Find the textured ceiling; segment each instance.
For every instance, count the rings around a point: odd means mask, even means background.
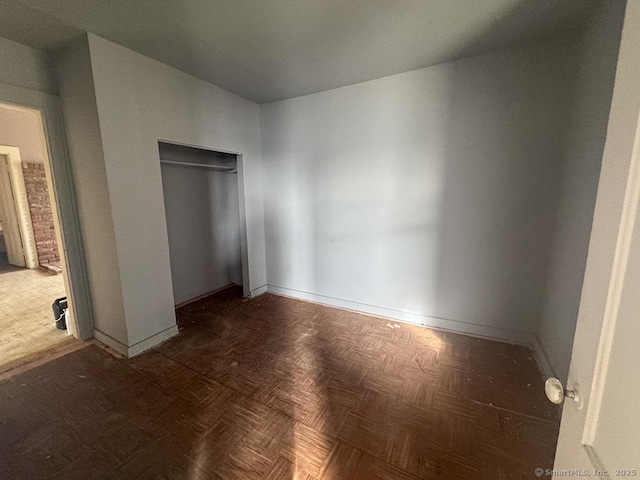
[[[260,103],[312,93],[415,69],[489,50],[576,31],[597,5],[597,0],[245,0],[20,0],[2,0],[0,7],[0,35],[37,47],[52,49],[84,29]]]

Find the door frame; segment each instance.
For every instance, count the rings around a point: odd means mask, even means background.
[[[38,260],[36,250],[36,244],[32,224],[22,169],[22,162],[19,148],[10,146],[0,145],[0,155],[7,157],[7,165],[12,194],[13,207],[15,211],[18,223],[25,268],[33,269],[38,267]]]
[[[59,246],[60,254],[64,256],[70,301],[71,333],[80,340],[85,340],[93,337],[93,313],[86,267],[86,263],[77,206],[75,189],[69,157],[67,151],[62,117],[57,95],[0,83],[0,102],[16,107],[22,107],[39,113],[43,130],[49,165],[45,165],[52,188],[50,192],[60,228],[58,235],[62,242]]]
[[[160,159],[159,143],[163,143],[171,145],[193,148],[195,149],[228,154],[236,156],[237,185],[238,191],[238,200],[240,227],[240,239],[242,282],[243,296],[247,298],[251,297],[249,265],[248,238],[247,219],[245,195],[244,154],[240,152],[233,151],[205,146],[189,144],[162,138],[157,138],[158,159]],[[167,226],[165,220],[165,228],[169,228]]]

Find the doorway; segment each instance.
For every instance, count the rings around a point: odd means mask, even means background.
[[[248,278],[246,274],[246,229],[240,196],[242,181],[241,167],[242,156],[238,154],[182,145],[160,141],[159,148],[172,277],[175,306],[179,307],[230,287],[239,295],[241,286],[244,295],[248,296]]]
[[[39,111],[0,102],[0,366],[0,371],[5,371],[25,362],[34,355],[72,341],[72,321],[68,316],[70,299],[65,261],[62,253],[61,228],[58,219],[51,175],[51,167],[42,117]]]

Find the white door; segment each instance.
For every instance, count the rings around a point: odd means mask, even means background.
[[[18,220],[10,175],[8,165],[7,157],[4,155],[0,155],[0,217],[3,223],[3,234],[7,252],[9,264],[24,267],[26,266],[20,229],[20,225]]]
[[[594,478],[640,478],[640,133],[640,0],[628,0],[623,30],[610,116],[579,312],[567,389],[578,389],[582,403],[565,398],[554,471],[555,478],[587,476]]]

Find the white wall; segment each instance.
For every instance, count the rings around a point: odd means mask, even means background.
[[[240,196],[247,212],[248,264],[251,290],[256,290],[266,283],[262,189],[262,173],[258,106],[226,91],[96,36],[89,34],[89,42],[106,169],[125,310],[129,352],[134,353],[176,332],[169,254],[160,165],[158,155],[158,139],[212,149],[242,153],[245,184]]]
[[[557,231],[553,246],[553,254],[541,321],[537,334],[540,342],[556,375],[564,382],[567,378],[584,274],[597,188],[609,114],[625,2],[605,2],[585,28],[581,40],[579,56],[579,73],[575,86],[575,104],[572,114],[571,127],[566,139],[562,192],[557,217]]]
[[[102,341],[112,339],[119,343],[113,347],[127,345],[128,340],[124,309],[123,297],[107,179],[92,75],[88,41],[85,37],[57,52],[54,57],[59,86],[59,92],[68,149],[73,172],[90,291],[95,333]],[[120,348],[120,353],[126,353],[126,349]]]
[[[56,92],[56,84],[50,66],[48,55],[44,52],[0,37],[0,83],[48,92]],[[43,146],[40,141],[39,124],[35,115],[28,112],[4,108],[0,108],[0,145],[17,146],[21,151],[21,157],[23,161],[32,162],[43,162]],[[4,241],[2,247],[4,252]]]
[[[330,91],[260,106],[265,176],[265,212],[268,282],[270,290],[456,329],[517,340],[532,340],[539,318],[553,236],[565,127],[569,108],[575,44],[559,40],[536,46],[508,49]]]
[[[56,93],[56,85],[53,74],[50,68],[49,60],[46,53],[12,41],[4,38],[0,37],[0,83],[51,93]]]
[[[174,298],[176,305],[232,283],[242,285],[242,272],[240,238],[240,225],[237,182],[238,176],[234,174],[194,167],[169,164],[163,164],[161,168]],[[166,160],[236,166],[236,160],[225,156],[220,162],[216,161],[220,155],[213,152],[205,152],[160,144],[160,158]]]
[[[39,119],[36,113],[27,111],[4,107],[0,104],[0,145],[18,147],[20,150],[20,154],[22,162],[39,163],[44,163],[45,159],[46,147],[42,142],[42,138]]]

